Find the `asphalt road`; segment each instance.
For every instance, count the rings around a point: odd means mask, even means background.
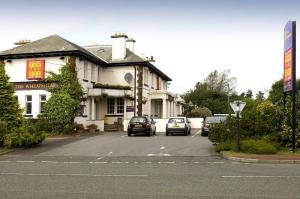
[[[27,150],[19,150],[0,157],[0,198],[103,198],[107,199],[124,198],[142,199],[147,198],[179,198],[258,198],[300,198],[300,166],[295,164],[284,164],[280,165],[239,163],[224,160],[215,153],[211,144],[206,137],[201,137],[198,131],[194,130],[190,136],[173,136],[167,137],[162,134],[150,137],[140,136],[128,137],[123,133],[107,133],[96,136],[88,136],[63,139],[49,139],[40,147]]]

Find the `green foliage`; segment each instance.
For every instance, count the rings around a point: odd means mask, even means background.
[[[215,144],[228,141],[228,140],[232,140],[235,136],[236,129],[235,124],[235,119],[231,118],[228,118],[225,122],[221,122],[221,123],[210,126],[209,131],[208,138]]]
[[[45,105],[45,111],[50,122],[55,128],[56,131],[61,133],[65,133],[71,130],[72,128],[75,116],[80,106],[80,102],[77,101],[70,96],[70,95],[62,93],[53,93],[50,98]]]
[[[131,87],[129,86],[118,85],[114,85],[104,84],[98,83],[94,85],[93,88],[97,88],[112,89],[118,89],[127,90],[131,90]]]
[[[227,141],[219,143],[216,147],[216,149],[215,147],[216,152],[227,151],[233,151],[235,147],[235,144],[233,140],[227,140]]]
[[[68,132],[72,130],[74,126],[74,121],[76,114],[80,108],[80,103],[84,100],[83,95],[84,95],[83,90],[78,80],[76,71],[75,70],[75,66],[67,65],[61,68],[59,74],[51,73],[49,78],[45,81],[54,81],[58,82],[60,86],[51,90],[52,95],[45,105],[45,114],[47,119],[49,119],[51,126],[54,127],[53,131],[60,133],[64,133]]]
[[[88,127],[86,128],[91,129],[97,129],[99,127],[95,124],[91,124],[86,126]]]
[[[212,116],[212,113],[208,108],[204,107],[200,107],[195,109],[194,109],[185,116],[193,118],[201,117],[199,118],[205,118],[209,116]]]
[[[199,107],[207,107],[213,114],[220,113],[227,113],[231,111],[228,106],[228,94],[232,100],[233,95],[235,98],[235,78],[229,77],[229,71],[220,72],[216,71],[212,71],[208,76],[203,82],[197,82],[194,88],[188,91],[183,95],[183,99],[185,100],[186,104],[185,110],[189,110],[189,102],[191,102]]]
[[[8,131],[7,126],[7,122],[5,121],[0,121],[0,146],[2,146],[3,145],[4,137],[7,133]]]
[[[276,147],[270,143],[264,140],[242,140],[241,143],[241,152],[245,153],[256,154],[275,154],[277,151]]]
[[[11,83],[9,83],[9,77],[6,75],[5,70],[3,65],[0,65],[0,120],[3,121],[7,122],[7,125],[8,133],[22,125],[23,116],[22,115],[22,111],[19,106],[19,104],[15,96],[14,95],[14,91],[13,87]]]
[[[35,146],[39,144],[46,138],[47,134],[44,132],[39,132],[35,134],[28,133],[24,127],[22,127],[15,129],[12,133],[6,134],[4,137],[4,146],[7,148],[26,148]]]

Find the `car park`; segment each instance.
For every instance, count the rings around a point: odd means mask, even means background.
[[[127,132],[129,137],[130,136],[133,134],[146,134],[147,136],[151,136],[151,134],[155,135],[156,131],[155,121],[150,117],[148,116],[144,116],[138,117],[140,116],[136,116],[132,117],[128,125]]]
[[[227,116],[223,116],[219,115],[221,116],[214,116],[206,117],[203,122],[201,133],[201,136],[208,136],[209,132],[209,128],[214,125],[226,120]]]
[[[182,133],[187,136],[191,131],[191,127],[190,123],[191,123],[189,119],[185,117],[170,117],[166,126],[166,136],[170,135],[171,134],[173,135],[175,133]]]

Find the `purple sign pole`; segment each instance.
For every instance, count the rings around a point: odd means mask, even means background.
[[[295,134],[296,128],[296,94],[297,90],[296,85],[296,21],[289,21],[286,25],[284,31],[284,75],[283,79],[284,89],[283,87],[284,93],[291,91],[292,93],[292,149],[295,154],[296,146],[296,138]]]

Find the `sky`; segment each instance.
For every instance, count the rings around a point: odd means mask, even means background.
[[[250,88],[255,94],[259,91],[268,92],[274,82],[282,78],[283,74],[283,32],[286,22],[290,20],[300,21],[300,1],[278,0],[181,0],[154,0],[148,1],[128,0],[124,1],[118,0],[103,1],[99,0],[72,1],[62,0],[43,1],[39,0],[31,0],[23,1],[11,0],[6,2],[0,1],[0,51],[14,47],[13,43],[21,39],[27,39],[36,40],[53,34],[57,34],[72,42],[83,46],[93,44],[111,44],[110,36],[117,32],[123,32],[136,40],[135,52],[142,56],[154,56],[156,66],[173,79],[169,88],[172,92],[181,94],[193,88],[196,82],[203,81],[211,71],[216,70],[221,71],[230,70],[230,75],[237,78],[236,89],[238,93],[246,92]],[[298,79],[300,74],[298,68],[297,75]],[[296,55],[299,59],[299,50]]]

